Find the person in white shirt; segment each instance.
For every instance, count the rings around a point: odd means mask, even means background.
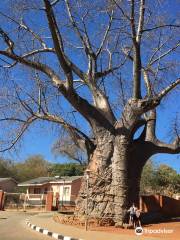
[[[136,214],[135,223],[136,227],[141,227],[141,210],[139,209],[136,210]]]
[[[136,214],[137,208],[133,202],[132,206],[128,209],[129,214],[130,212],[129,220],[129,224],[130,226],[134,226],[135,227]]]

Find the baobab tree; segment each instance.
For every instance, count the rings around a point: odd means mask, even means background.
[[[123,0],[49,0],[35,1],[7,0],[6,3],[1,3],[0,18],[1,29],[0,27],[1,45],[0,50],[2,71],[1,84],[1,124],[7,124],[2,130],[1,151],[9,150],[15,146],[30,126],[39,120],[51,122],[63,127],[77,146],[81,149],[86,150],[88,158],[88,169],[90,173],[89,190],[91,197],[88,204],[88,211],[91,216],[101,217],[110,216],[117,225],[122,225],[127,209],[132,202],[137,202],[139,195],[139,185],[142,169],[148,159],[155,154],[160,153],[176,154],[180,152],[180,143],[178,134],[171,144],[160,141],[157,137],[156,128],[157,108],[171,91],[178,90],[179,83],[177,53],[180,44],[178,38],[179,24],[174,15],[176,11],[172,14],[173,1]],[[86,191],[84,181],[83,183],[77,203],[77,214],[85,214]],[[135,134],[142,128],[141,134],[135,138]]]

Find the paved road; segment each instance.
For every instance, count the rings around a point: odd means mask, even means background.
[[[20,212],[12,212],[0,211],[0,240],[49,240],[51,239],[52,240],[52,238],[37,232],[29,228],[25,223],[25,219],[27,219],[30,215],[26,213]]]

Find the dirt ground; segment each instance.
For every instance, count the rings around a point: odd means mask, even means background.
[[[172,240],[179,240],[180,238],[180,218],[169,222],[160,223],[144,225],[142,226],[144,231],[142,235],[141,236],[153,237],[154,238]],[[135,235],[134,229],[124,229],[112,227],[91,227],[90,230],[102,231],[106,232],[110,232],[116,234],[124,234],[136,236]],[[153,231],[151,230],[157,230],[166,232],[167,233],[152,233]],[[168,234],[167,232],[168,230],[169,232]],[[148,233],[146,232],[149,231]]]
[[[179,240],[180,238],[180,216],[179,218],[175,218],[168,221],[144,225],[142,226],[143,230],[143,234],[138,236],[138,239],[140,236],[142,240],[144,236],[145,237],[152,239],[158,239],[175,240]],[[92,231],[101,232],[105,233],[105,232],[117,235],[117,234],[126,236],[129,238],[130,235],[135,236],[136,236],[135,231],[134,229],[127,229],[117,228],[113,226],[108,226],[102,227],[98,226],[91,221],[89,226],[88,227],[88,231]],[[74,220],[71,221],[71,217],[69,218],[63,218],[65,217],[61,215],[57,215],[53,217],[54,221],[62,224],[74,226],[74,227],[84,229],[84,222],[83,220],[83,225],[81,224],[76,224],[78,223]],[[67,222],[61,222],[65,220]]]

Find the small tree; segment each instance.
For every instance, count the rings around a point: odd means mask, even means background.
[[[19,181],[24,181],[35,178],[44,176],[48,176],[48,172],[49,164],[41,155],[33,155],[26,159],[24,162],[18,163],[15,165],[16,171],[16,179]]]

